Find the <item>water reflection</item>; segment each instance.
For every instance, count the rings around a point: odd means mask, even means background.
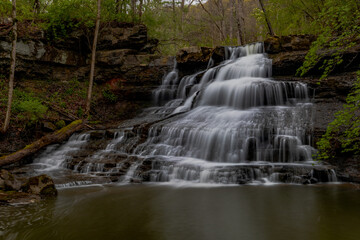
[[[166,185],[124,185],[65,189],[61,190],[57,200],[44,202],[39,205],[0,207],[0,239],[10,240],[14,239],[29,240],[50,239],[57,240],[64,239],[68,240],[115,239],[127,239],[131,240],[142,239],[170,240],[185,239],[189,240],[236,239],[256,240],[269,239],[296,239],[327,239],[358,240],[360,235],[360,204],[360,191],[350,185],[325,185],[303,186],[291,185],[255,186],[195,187],[177,187]]]

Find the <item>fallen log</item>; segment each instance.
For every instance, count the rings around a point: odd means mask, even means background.
[[[63,110],[59,107],[55,105],[51,104],[48,102],[44,101],[43,103],[47,105],[48,107],[62,115],[68,118],[73,121],[81,119],[76,116],[70,113]],[[94,130],[96,128],[94,128],[89,125],[85,123],[83,123],[84,125],[85,126],[90,129]]]
[[[68,138],[75,132],[79,130],[84,127],[82,120],[76,120],[71,123],[63,128],[53,133],[44,136],[38,140],[18,151],[8,155],[0,157],[0,167],[1,167],[19,162],[26,157],[29,157],[43,148],[51,144],[64,141]]]

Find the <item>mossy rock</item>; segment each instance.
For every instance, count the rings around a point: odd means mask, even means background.
[[[57,196],[57,191],[54,184],[53,180],[48,176],[44,174],[42,175],[29,178],[27,182],[21,187],[22,191],[33,194],[41,196],[42,198],[45,197]]]
[[[60,120],[55,123],[55,124],[58,129],[60,129],[66,126],[66,124],[64,120]]]
[[[14,178],[14,176],[9,172],[3,169],[0,172],[0,189],[7,191],[19,190],[21,186],[21,182]]]

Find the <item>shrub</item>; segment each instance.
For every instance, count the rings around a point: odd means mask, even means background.
[[[65,127],[66,125],[66,124],[64,120],[60,120],[55,123],[56,127],[60,129],[61,128]]]
[[[104,89],[102,92],[102,94],[104,98],[107,102],[114,103],[118,100],[118,98],[112,91],[108,89]]]
[[[336,113],[334,121],[329,124],[325,133],[317,144],[319,151],[318,159],[328,159],[336,156],[339,151],[343,153],[347,152],[351,152],[356,154],[360,154],[360,72],[359,70],[357,81],[356,81],[352,92],[348,96],[342,110]]]
[[[30,99],[32,100],[19,101],[14,103],[14,111],[18,113],[19,113],[18,118],[22,120],[29,121],[28,124],[31,125],[35,123],[41,118],[43,117],[47,110],[47,106],[42,105],[40,101],[35,99]]]

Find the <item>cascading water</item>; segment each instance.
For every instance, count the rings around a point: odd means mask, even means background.
[[[295,183],[307,183],[319,181],[334,181],[334,171],[325,166],[315,166],[312,157],[316,150],[311,145],[313,105],[309,96],[309,90],[305,84],[294,82],[279,82],[271,79],[272,61],[264,54],[262,42],[246,46],[226,48],[226,60],[214,67],[211,59],[208,69],[179,79],[176,67],[165,77],[161,86],[153,92],[157,105],[164,105],[155,111],[167,117],[148,125],[126,130],[132,132],[133,136],[126,136],[122,133],[115,135],[113,139],[108,141],[104,150],[98,150],[79,161],[70,168],[83,173],[104,172],[108,174],[117,173],[125,182],[137,177],[146,181],[184,181],[210,183],[290,182]],[[70,166],[58,162],[56,166]],[[147,138],[143,137],[145,130]]]

